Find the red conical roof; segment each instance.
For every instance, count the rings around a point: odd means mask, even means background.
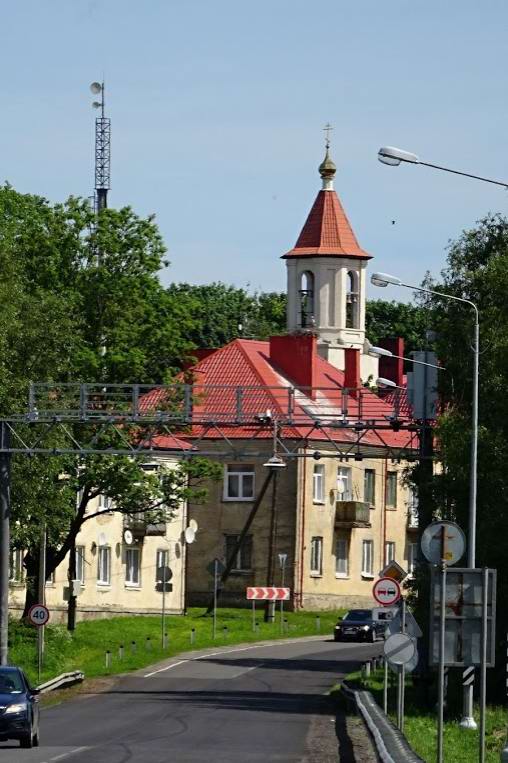
[[[344,257],[368,259],[372,257],[360,247],[346,215],[337,195],[334,190],[321,190],[318,194],[294,248],[281,257],[284,258],[321,256]]]

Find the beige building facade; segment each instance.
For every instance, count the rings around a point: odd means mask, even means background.
[[[183,613],[185,605],[184,590],[186,545],[184,535],[187,524],[187,509],[184,504],[167,523],[148,526],[141,517],[130,519],[115,511],[85,521],[76,539],[76,568],[77,618],[82,619],[132,614],[156,614],[162,611],[162,585],[157,579],[157,569],[166,565],[173,573],[165,592],[165,606],[168,613]],[[68,568],[68,556],[46,583],[46,604],[50,610],[52,622],[63,622],[66,618],[69,591]],[[11,612],[19,614],[23,611],[25,596],[22,550],[13,550],[11,554],[10,596],[9,605]],[[88,514],[109,508],[102,495],[89,504]],[[177,460],[161,457],[158,462],[167,466],[176,465]]]

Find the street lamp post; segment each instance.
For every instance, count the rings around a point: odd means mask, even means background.
[[[474,310],[474,331],[472,348],[473,354],[473,382],[472,405],[472,430],[470,454],[470,481],[467,560],[469,568],[474,568],[476,561],[475,553],[476,539],[477,471],[478,429],[478,399],[479,377],[479,314],[477,306],[471,301],[467,299],[404,283],[399,278],[383,273],[374,273],[371,278],[371,283],[376,286],[383,287],[390,285],[400,286],[431,295],[469,305]],[[461,723],[461,727],[474,729],[477,727],[473,717],[473,685],[465,686],[464,699],[464,713]]]

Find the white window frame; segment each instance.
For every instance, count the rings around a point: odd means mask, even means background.
[[[85,545],[76,545],[75,550],[75,570],[76,572],[75,579],[80,581],[81,586],[85,585]]]
[[[337,484],[341,478],[345,488],[342,494],[337,491],[337,500],[348,501],[353,501],[352,473],[351,467],[345,467],[339,466],[337,469]]]
[[[106,495],[102,493],[98,495],[98,511],[112,511],[112,499]]]
[[[361,576],[370,579],[374,578],[373,569],[374,571],[374,543],[372,539],[366,539],[362,541],[362,563]]]
[[[23,585],[25,578],[25,572],[23,564],[23,557],[24,553],[22,549],[15,548],[11,548],[9,560],[9,583],[16,585]]]
[[[385,541],[385,565],[389,564],[391,561],[395,561],[396,547],[395,541]]]
[[[111,547],[107,545],[99,546],[97,550],[97,585],[107,587],[111,586]],[[104,572],[102,561],[103,556],[106,560],[107,577],[102,577],[102,573]]]
[[[325,502],[325,468],[324,464],[314,464],[313,471],[313,503],[323,505]]]
[[[125,550],[125,586],[128,588],[141,588],[141,552],[140,548],[128,547]],[[138,560],[136,564],[131,563],[134,559]]]
[[[337,537],[335,540],[335,578],[349,578],[349,543],[347,538]],[[345,569],[338,569],[342,566]]]
[[[255,497],[255,467],[251,464],[226,464],[224,468],[223,501],[232,501],[236,502],[247,501],[254,501]],[[233,475],[238,477],[238,496],[231,496],[229,493],[229,480]],[[252,494],[246,494],[244,488],[244,483],[247,477],[252,478]]]
[[[408,575],[413,578],[416,567],[418,563],[418,542],[408,542],[408,554],[407,565]]]
[[[395,471],[387,471],[387,475],[386,498],[386,502],[387,508],[395,509],[397,506],[398,480],[398,473]],[[391,486],[393,486],[393,495],[390,495],[391,491]]]
[[[311,540],[310,567],[310,574],[313,576],[322,576],[323,572],[323,536],[314,536]]]
[[[371,508],[375,507],[376,491],[376,471],[373,469],[364,469],[364,502],[368,503]],[[372,495],[367,495],[367,475],[372,473]]]

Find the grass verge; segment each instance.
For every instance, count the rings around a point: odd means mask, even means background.
[[[405,711],[405,735],[415,752],[428,763],[432,763],[436,760],[437,740],[437,716],[434,708],[429,705],[429,700],[422,687],[413,683],[412,677],[408,676],[406,680]],[[459,717],[450,717],[445,721],[443,741],[444,760],[453,763],[476,763],[479,758],[479,738],[478,731],[464,730],[459,727]],[[507,717],[506,710],[499,706],[488,706],[486,718],[486,763],[499,763],[500,755],[506,736]],[[373,673],[369,679],[363,680],[360,672],[351,673],[346,678],[348,685],[369,690],[382,708],[383,701],[383,669]],[[396,723],[396,675],[389,670],[388,714],[393,722]],[[475,708],[475,718],[479,727],[478,708]]]
[[[46,626],[44,667],[41,677],[41,682],[61,673],[80,669],[89,678],[133,671],[184,651],[282,638],[332,634],[339,612],[290,612],[283,614],[286,620],[283,633],[281,632],[279,612],[274,623],[264,623],[262,610],[257,615],[257,625],[254,633],[251,611],[239,609],[219,609],[217,619],[217,634],[214,640],[212,618],[203,616],[203,609],[190,609],[187,616],[166,616],[167,647],[162,649],[161,617],[155,616],[135,616],[78,622],[75,632],[71,633],[62,625]],[[10,662],[22,667],[35,685],[39,682],[37,672],[37,637],[35,628],[13,620],[10,624]],[[110,652],[111,665],[106,667],[106,651]]]

